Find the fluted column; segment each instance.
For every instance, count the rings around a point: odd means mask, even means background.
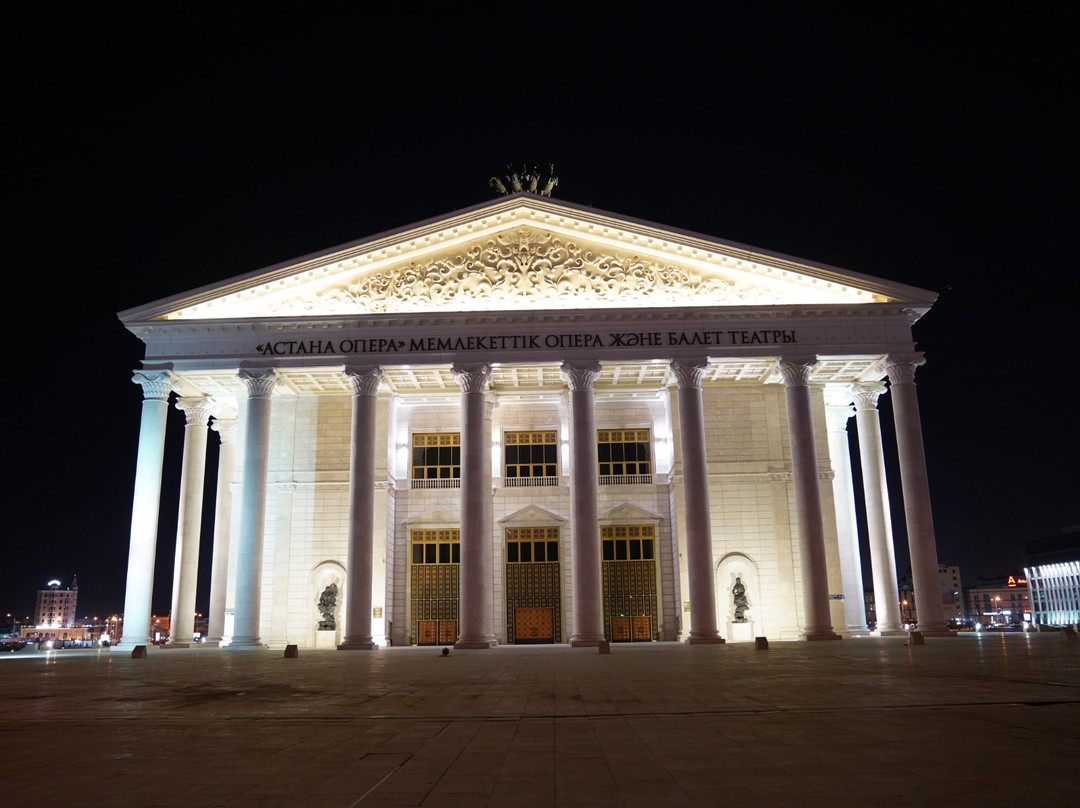
[[[277,372],[271,368],[240,369],[238,375],[247,389],[244,447],[244,465],[241,492],[241,517],[236,579],[234,628],[229,650],[248,650],[265,648],[260,636],[261,581],[269,457],[271,397],[277,378]]]
[[[177,529],[171,614],[168,647],[190,647],[194,642],[194,620],[200,544],[208,426],[212,410],[212,400],[205,396],[178,398],[175,407],[185,413],[186,421],[181,473],[180,506]]]
[[[914,377],[916,368],[925,362],[922,353],[889,354],[885,367],[889,380],[894,417],[914,589],[918,628],[926,636],[943,636],[952,634],[945,623],[941,601],[937,554],[921,423]]]
[[[229,552],[231,541],[232,504],[232,482],[234,473],[237,427],[235,404],[230,404],[227,408],[220,403],[215,411],[211,429],[218,433],[220,441],[217,478],[212,565],[211,573],[207,639],[204,644],[210,647],[218,647],[223,639],[228,579]]]
[[[808,640],[840,639],[832,630],[830,611],[823,521],[809,381],[811,370],[817,364],[816,357],[785,357],[779,365],[784,380],[790,437],[799,540],[804,608],[803,636]]]
[[[905,633],[901,623],[892,523],[877,404],[879,396],[886,391],[881,382],[867,382],[854,385],[853,390],[859,444],[874,592],[877,633],[886,636]]]
[[[864,636],[868,634],[864,597],[861,558],[848,434],[848,422],[855,412],[851,404],[852,394],[850,385],[826,385],[825,396],[829,447],[834,475],[832,485],[838,537],[846,629],[853,636]]]
[[[574,647],[596,647],[604,640],[601,585],[601,548],[598,517],[598,465],[593,386],[602,368],[598,362],[564,362],[560,369],[570,388],[571,429],[570,450],[570,482],[571,496],[573,627],[569,644]]]
[[[372,636],[372,574],[373,568],[375,480],[374,468],[376,421],[376,395],[382,375],[382,368],[375,366],[345,367],[345,373],[353,389],[352,410],[352,433],[350,460],[348,557],[345,612],[346,635],[338,650],[370,650],[376,648]]]
[[[679,384],[678,402],[680,426],[680,443],[682,458],[688,575],[689,579],[690,627],[688,642],[692,644],[724,643],[717,631],[714,563],[713,559],[704,412],[701,384],[707,360],[673,361],[670,366]]]
[[[176,380],[171,370],[136,370],[132,381],[142,387],[144,397],[142,408],[130,531],[129,552],[124,607],[124,630],[119,646],[150,645],[150,624],[163,460],[169,396]]]
[[[454,648],[465,649],[491,648],[497,645],[492,626],[492,528],[489,509],[484,500],[492,495],[490,473],[485,476],[485,469],[490,469],[490,461],[484,462],[490,450],[484,422],[486,413],[485,388],[490,378],[490,366],[486,364],[472,365],[455,365],[452,370],[461,387],[461,527],[460,538],[461,552],[460,579],[459,636]]]

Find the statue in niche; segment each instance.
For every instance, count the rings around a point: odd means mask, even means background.
[[[734,622],[739,623],[743,623],[747,622],[745,613],[749,606],[748,600],[746,594],[746,589],[742,582],[738,576],[732,589],[734,608]]]
[[[319,598],[318,607],[323,619],[318,622],[318,631],[332,631],[336,630],[336,620],[334,614],[337,605],[338,587],[336,583],[332,583],[325,587]]]

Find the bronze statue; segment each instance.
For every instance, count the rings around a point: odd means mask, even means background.
[[[734,622],[739,623],[746,623],[745,611],[749,608],[748,600],[746,596],[746,587],[741,583],[741,578],[737,577],[732,590],[734,605]]]
[[[324,588],[318,602],[318,607],[323,618],[318,624],[318,630],[323,631],[332,631],[336,629],[336,620],[334,614],[336,608],[338,592],[338,587],[336,583],[332,583]]]

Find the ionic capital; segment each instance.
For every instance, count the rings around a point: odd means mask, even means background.
[[[817,356],[798,356],[796,357],[782,357],[779,364],[779,370],[787,387],[808,387],[812,369],[818,365]]]
[[[351,384],[354,396],[372,396],[376,395],[383,374],[381,366],[346,366],[343,372]]]
[[[861,412],[876,410],[879,397],[888,390],[883,383],[879,381],[873,382],[862,382],[852,385],[852,389],[856,411]]]
[[[249,399],[269,399],[272,393],[278,378],[276,370],[272,368],[241,368],[236,376],[244,382],[247,389]]]
[[[689,389],[699,389],[708,363],[706,359],[697,360],[673,360],[670,364],[670,368],[678,383],[680,390]]]
[[[134,370],[132,381],[142,387],[144,399],[167,401],[170,394],[173,390],[176,380],[175,374],[170,370]]]
[[[571,391],[579,391],[588,390],[592,388],[601,371],[601,365],[597,362],[574,362],[564,361],[560,368],[563,377],[567,382]]]
[[[464,365],[455,363],[451,369],[460,386],[463,393],[483,393],[491,375],[491,368],[489,364]]]
[[[238,433],[238,427],[236,419],[223,419],[215,417],[211,429],[219,434],[221,445],[236,445]]]
[[[926,362],[922,351],[902,354],[889,354],[885,361],[885,369],[891,385],[904,384],[914,384],[915,369]]]
[[[201,396],[187,396],[178,398],[174,406],[185,414],[187,425],[193,425],[206,427],[213,412],[213,401],[210,397],[203,395]]]

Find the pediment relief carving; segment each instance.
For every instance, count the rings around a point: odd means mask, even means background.
[[[783,296],[777,290],[675,264],[659,262],[627,252],[595,248],[551,232],[521,225],[465,246],[464,250],[424,262],[412,262],[337,277],[328,287],[302,290],[269,306],[273,315],[408,313],[437,310],[453,311],[502,310],[523,304],[540,308],[660,307],[783,303]]]

